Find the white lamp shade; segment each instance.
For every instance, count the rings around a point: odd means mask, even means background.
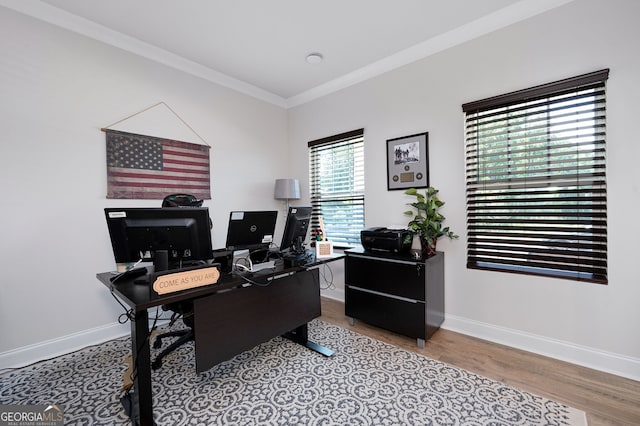
[[[276,179],[275,185],[274,198],[284,200],[296,199],[300,199],[300,188],[299,181],[296,179],[285,178],[287,179]]]

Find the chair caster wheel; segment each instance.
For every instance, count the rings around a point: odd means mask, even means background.
[[[159,369],[162,365],[162,361],[158,359],[154,361],[153,361],[151,365],[152,369],[155,370]]]

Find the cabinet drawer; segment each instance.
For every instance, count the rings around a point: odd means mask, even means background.
[[[357,289],[347,286],[345,294],[345,314],[350,317],[358,319],[370,324],[414,338],[426,339],[425,314],[425,303],[416,301],[405,300],[372,293],[361,289]]]
[[[421,301],[425,301],[425,271],[424,264],[417,262],[390,260],[353,255],[347,255],[345,262],[345,283],[353,286]]]

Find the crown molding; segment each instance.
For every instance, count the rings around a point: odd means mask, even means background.
[[[86,19],[54,7],[38,0],[0,0],[0,5],[48,23],[113,46],[145,58],[173,68],[247,95],[281,107],[286,108],[286,100],[272,93],[214,70],[170,52],[132,37],[128,36]]]
[[[391,71],[492,32],[576,0],[521,0],[509,6],[464,25],[432,38],[338,78],[286,99],[287,108],[295,107]]]
[[[437,36],[340,77],[286,99],[267,91],[132,37],[123,34],[86,19],[56,8],[39,0],[0,0],[0,5],[32,17],[113,46],[236,91],[283,108],[295,107],[365,81],[481,36],[576,0],[521,0],[509,6],[445,33]]]

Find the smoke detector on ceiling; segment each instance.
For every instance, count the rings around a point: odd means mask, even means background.
[[[308,55],[307,54],[306,61],[311,64],[316,64],[322,62],[323,58],[323,55],[319,53],[312,53]]]

